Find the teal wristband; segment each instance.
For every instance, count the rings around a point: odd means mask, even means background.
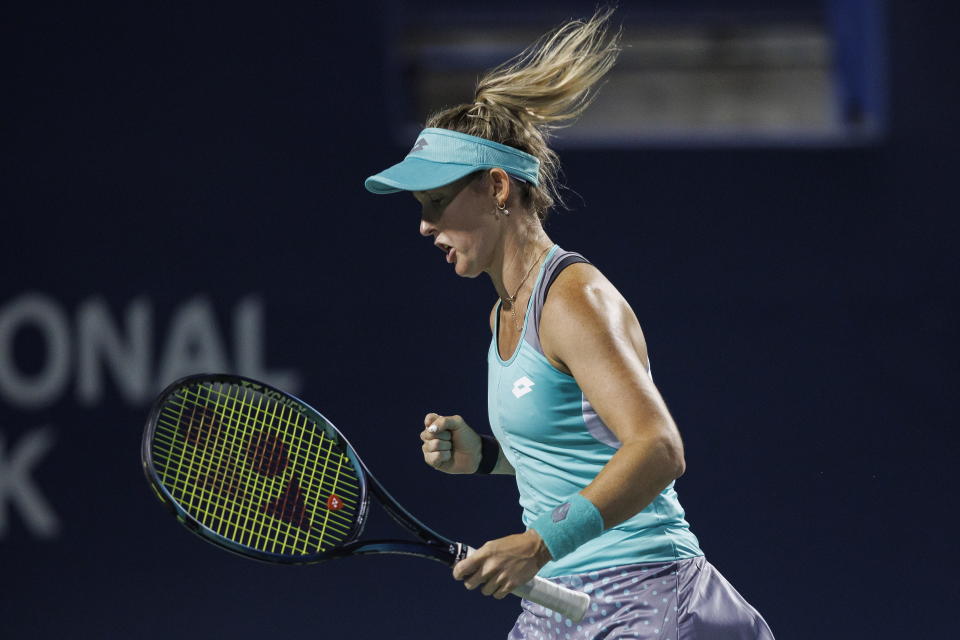
[[[598,536],[603,530],[603,518],[594,504],[577,492],[563,503],[551,511],[545,512],[530,524],[530,528],[536,530],[543,540],[554,560],[559,560],[587,541]]]

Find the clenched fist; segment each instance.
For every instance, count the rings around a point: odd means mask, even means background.
[[[441,416],[435,413],[428,413],[424,420],[424,429],[420,434],[424,459],[427,464],[443,472],[453,474],[471,474],[476,472],[481,460],[481,438],[459,415]]]

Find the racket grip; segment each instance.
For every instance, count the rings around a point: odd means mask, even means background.
[[[575,622],[580,622],[584,616],[590,604],[590,598],[588,594],[573,590],[543,578],[535,576],[532,580],[514,589],[512,593],[531,602],[541,605]],[[467,546],[466,551],[467,556],[476,551],[471,547]]]
[[[590,597],[585,593],[573,590],[540,577],[534,577],[531,581],[514,589],[512,593],[529,601],[534,602],[554,611],[575,622],[580,622],[584,616],[590,604]]]

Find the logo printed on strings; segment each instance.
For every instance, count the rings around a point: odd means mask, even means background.
[[[340,510],[344,506],[342,500],[335,494],[331,494],[327,500],[327,508],[332,511]]]

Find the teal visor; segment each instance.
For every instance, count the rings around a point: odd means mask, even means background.
[[[438,188],[476,171],[498,167],[510,175],[534,185],[538,185],[539,161],[536,157],[511,147],[482,138],[446,129],[427,128],[420,133],[414,146],[403,161],[365,180],[365,189],[376,194],[394,193],[400,191],[421,191]]]

